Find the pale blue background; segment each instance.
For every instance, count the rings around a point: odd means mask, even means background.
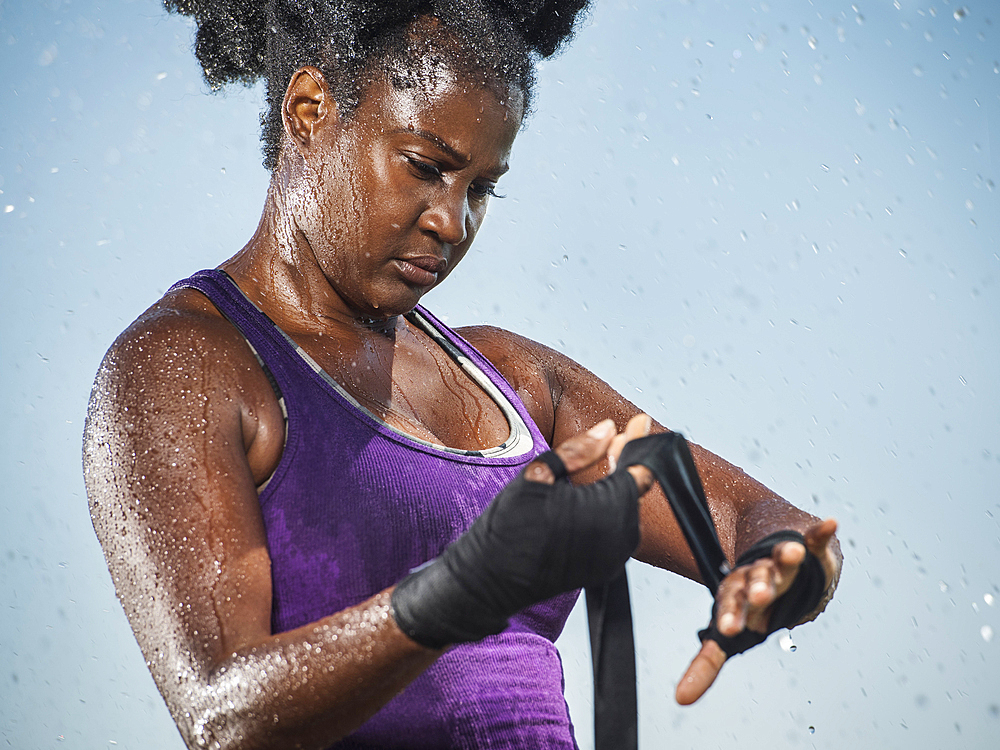
[[[732,662],[705,701],[685,710],[672,703],[674,684],[694,650],[710,601],[701,587],[638,565],[632,569],[640,662],[641,739],[643,748],[995,748],[1000,730],[1000,530],[1000,278],[997,151],[1000,147],[1000,8],[995,2],[779,0],[600,2],[573,48],[542,70],[537,115],[523,133],[485,228],[462,269],[426,302],[455,325],[490,321],[566,351],[672,427],[730,459],[809,511],[840,518],[846,561],[840,593],[821,622],[793,631],[794,650],[777,638]],[[184,19],[165,16],[156,0],[10,2],[0,0],[0,321],[0,458],[7,481],[0,511],[0,738],[13,748],[181,748],[116,599],[88,517],[80,470],[80,434],[92,375],[113,337],[176,279],[229,257],[255,228],[267,182],[257,146],[258,91],[237,89],[209,97],[189,48],[192,30]],[[568,692],[584,749],[591,741],[587,648],[576,616],[562,641]]]

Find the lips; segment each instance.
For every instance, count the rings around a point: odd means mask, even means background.
[[[446,259],[431,255],[426,255],[407,258],[394,259],[400,273],[406,281],[417,286],[430,286],[437,282],[440,273],[444,271],[448,264]]]

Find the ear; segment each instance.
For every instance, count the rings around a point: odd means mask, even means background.
[[[331,118],[336,119],[337,111],[323,75],[318,69],[312,66],[304,66],[296,71],[291,78],[284,97],[282,110],[284,129],[289,138],[299,148],[309,148],[314,137],[316,128],[326,124]]]

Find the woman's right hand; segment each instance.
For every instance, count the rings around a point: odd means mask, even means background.
[[[471,527],[433,562],[412,573],[396,586],[392,599],[393,613],[402,630],[418,643],[433,648],[476,640],[504,629],[510,616],[530,605],[566,591],[610,580],[621,568],[639,544],[639,498],[653,482],[645,468],[633,466],[588,485],[577,486],[556,480],[609,458],[614,462],[627,440],[646,434],[650,419],[639,414],[622,435],[615,436],[614,423],[609,419],[559,445],[553,452],[558,460],[535,460],[499,494]]]

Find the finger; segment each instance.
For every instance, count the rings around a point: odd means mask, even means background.
[[[839,556],[834,536],[838,527],[837,521],[832,518],[828,518],[806,530],[804,534],[808,548],[820,561],[825,573],[828,586],[838,577],[839,565]]]
[[[770,605],[777,596],[777,586],[775,566],[770,560],[763,560],[751,565],[746,575],[747,587],[747,599],[750,606],[760,608]]]
[[[613,472],[617,467],[617,461],[626,443],[632,440],[649,435],[652,423],[651,419],[647,414],[640,413],[632,417],[629,421],[624,432],[616,436],[612,441],[608,451],[609,472]],[[653,484],[654,479],[652,474],[646,467],[639,465],[629,466],[628,471],[633,477],[641,494],[645,494]]]
[[[724,579],[717,592],[716,605],[716,624],[721,634],[730,637],[735,636],[746,627],[749,603],[747,598],[748,586],[747,578],[748,568],[744,567],[737,569]]]
[[[607,457],[608,461],[608,472],[611,473],[615,471],[617,467],[617,461],[628,439],[624,433],[620,433],[613,438],[609,448]]]
[[[567,440],[554,449],[565,465],[567,472],[571,474],[604,459],[615,433],[615,425],[612,419],[607,419],[600,422],[585,432],[577,435]]]
[[[836,532],[838,527],[837,521],[833,518],[828,518],[812,526],[804,533],[806,544],[810,551],[817,555],[825,552]]]
[[[616,463],[626,443],[631,440],[648,435],[651,427],[651,418],[643,413],[634,415],[629,421],[623,433],[617,436],[612,442],[608,452],[609,457]]]
[[[716,642],[710,639],[703,642],[701,649],[692,661],[677,686],[675,696],[677,703],[681,705],[690,705],[699,699],[714,682],[726,660],[725,654]]]

